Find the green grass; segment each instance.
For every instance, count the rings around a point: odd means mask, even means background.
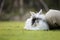
[[[60,40],[60,31],[31,31],[25,30],[23,29],[24,25],[24,22],[0,22],[0,40]]]

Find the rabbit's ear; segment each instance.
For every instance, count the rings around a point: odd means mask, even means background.
[[[31,16],[34,16],[35,14],[35,12],[30,11]]]
[[[42,9],[37,13],[42,14]]]

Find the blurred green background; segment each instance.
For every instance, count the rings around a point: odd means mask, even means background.
[[[54,30],[44,31],[38,30],[39,31],[34,30],[36,31],[30,30],[24,30],[24,22],[14,22],[16,21],[12,22],[14,21],[8,21],[10,22],[6,21],[4,22],[0,22],[0,40],[60,40],[60,31],[58,30]]]
[[[41,9],[44,9],[42,10],[46,12],[50,9],[55,9],[60,10],[60,0],[0,0],[0,21],[25,21],[30,15],[29,11],[32,11],[37,12]]]

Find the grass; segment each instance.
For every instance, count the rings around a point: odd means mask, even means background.
[[[0,22],[0,40],[60,40],[60,31],[52,31],[54,30],[48,31],[31,31],[25,30],[23,29],[24,25],[24,22],[9,22],[5,21],[7,22]]]

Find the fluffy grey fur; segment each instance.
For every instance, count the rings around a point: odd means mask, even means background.
[[[53,29],[55,28],[56,29],[60,29],[60,11],[56,10],[50,9],[46,14],[45,16],[46,20],[48,23],[50,27],[48,28]]]

